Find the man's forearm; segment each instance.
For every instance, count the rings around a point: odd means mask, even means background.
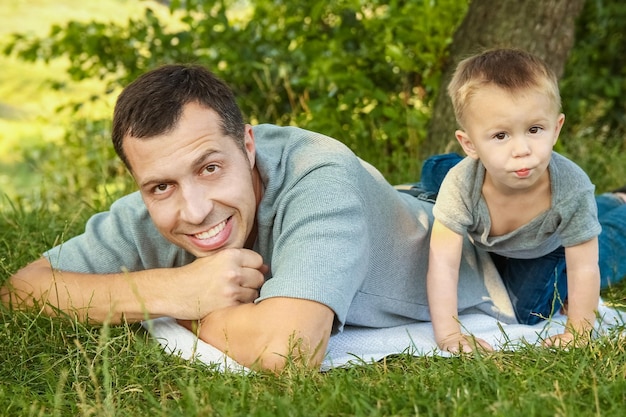
[[[335,314],[329,307],[313,301],[281,297],[267,299],[257,304],[245,304],[215,311],[202,320],[199,330],[199,338],[219,349],[241,364],[254,369],[265,369],[273,371],[280,371],[288,361],[294,361],[315,368],[319,367],[325,355]]]
[[[142,284],[147,278],[147,274],[159,274],[158,270],[127,274],[122,273],[101,275],[97,274],[85,274],[54,270],[46,259],[42,258],[26,266],[10,278],[0,291],[3,304],[19,309],[38,308],[48,315],[68,314],[80,320],[98,323],[108,322],[116,324],[123,320],[134,322],[151,317],[162,316],[159,300],[154,294],[150,287]],[[158,282],[157,278],[152,282]]]
[[[214,255],[200,258],[187,265],[179,267],[150,269],[141,271],[109,274],[89,274],[55,270],[47,259],[42,258],[24,267],[13,276],[0,291],[2,302],[15,308],[41,308],[47,314],[65,313],[75,316],[84,321],[119,323],[123,320],[133,322],[148,318],[167,316],[183,320],[199,320],[213,311],[254,301],[258,296],[258,291],[264,281],[264,267],[261,257],[252,251],[228,249],[220,251]]]

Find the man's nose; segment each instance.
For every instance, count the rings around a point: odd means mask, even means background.
[[[182,220],[191,224],[200,224],[204,221],[211,211],[213,207],[213,203],[211,197],[203,189],[196,187],[182,187],[181,216]]]

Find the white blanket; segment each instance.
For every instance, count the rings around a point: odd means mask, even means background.
[[[423,355],[435,355],[448,356],[449,354],[438,349],[434,340],[431,324],[426,321],[403,326],[376,329],[345,326],[343,333],[332,336],[321,369],[326,370],[336,367],[375,362],[391,354],[408,353],[418,356]],[[532,326],[516,324],[504,324],[485,314],[461,315],[460,322],[465,331],[488,342],[497,350],[513,350],[524,344],[539,344],[547,337],[562,332],[566,319],[564,315],[557,315],[550,320]],[[200,340],[191,332],[178,324],[172,318],[160,318],[143,322],[144,326],[166,351],[188,360],[195,360],[214,365],[220,370],[247,371],[247,369],[237,363],[212,346]],[[600,335],[616,326],[623,326],[626,322],[626,313],[606,306],[601,302],[598,310],[599,314],[596,324],[596,334]]]

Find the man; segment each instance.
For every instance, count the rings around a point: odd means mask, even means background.
[[[139,191],[114,202],[109,212],[99,213],[88,222],[84,233],[46,252],[43,257],[18,271],[2,290],[2,302],[20,308],[39,306],[48,314],[62,311],[86,321],[118,323],[170,315],[197,332],[200,337],[245,366],[279,371],[290,355],[314,367],[321,363],[330,335],[348,324],[375,327],[395,326],[429,318],[425,287],[432,204],[392,188],[374,168],[356,157],[346,146],[328,137],[292,127],[245,125],[230,88],[201,66],[168,65],[144,74],[122,92],[115,107],[112,135],[114,146],[139,186]],[[459,311],[484,311],[506,321],[515,321],[509,302],[496,306],[491,298],[505,292],[488,256],[466,243],[460,272],[465,278],[459,289]]]

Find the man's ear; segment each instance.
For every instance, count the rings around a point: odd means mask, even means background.
[[[456,138],[466,154],[468,156],[475,159],[479,159],[473,143],[467,134],[467,133],[461,130],[456,130],[455,135]]]
[[[244,145],[245,143],[246,154],[248,158],[251,170],[255,165],[255,151],[256,153],[255,145],[254,136],[251,125],[247,124],[245,126],[245,140]]]

